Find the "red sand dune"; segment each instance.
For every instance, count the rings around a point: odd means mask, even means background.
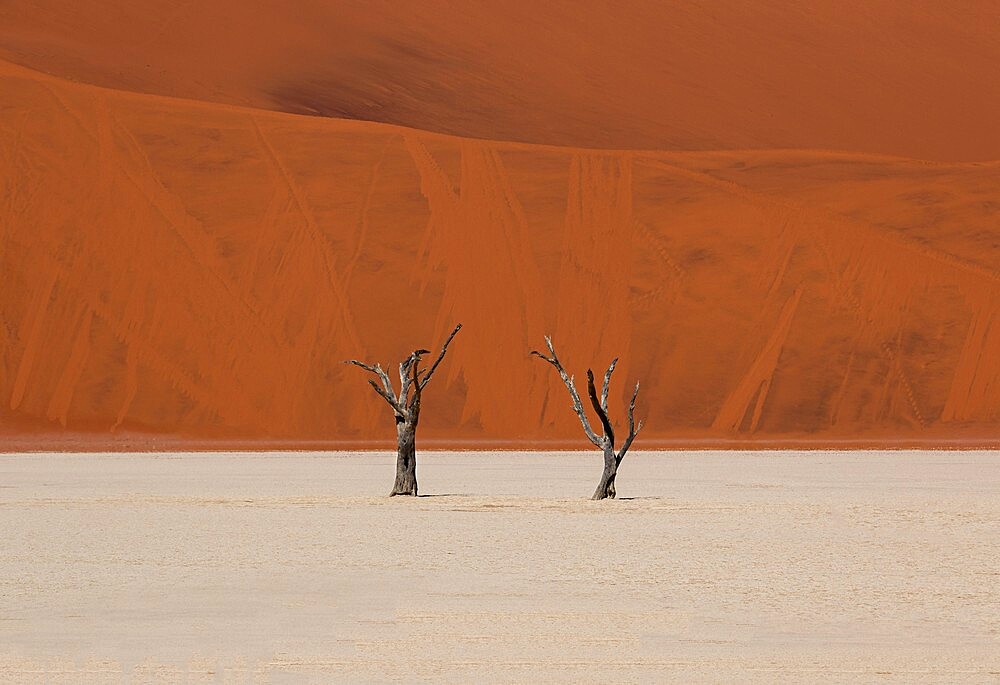
[[[394,363],[415,346],[437,346],[455,321],[466,325],[425,400],[421,438],[444,445],[586,444],[552,368],[527,356],[548,332],[576,375],[621,355],[612,396],[621,410],[632,381],[641,379],[642,444],[995,444],[1000,434],[1000,163],[997,128],[1000,13],[992,2],[960,15],[890,3],[832,3],[809,12],[784,3],[636,5],[622,16],[599,4],[448,13],[453,3],[338,4],[304,3],[295,16],[270,1],[243,15],[225,3],[124,2],[112,9],[51,1],[0,6],[0,209],[0,432],[7,447],[380,444],[392,436],[390,417],[360,371],[338,363],[349,356]],[[332,114],[340,119],[266,110]]]
[[[261,108],[383,122],[470,137],[584,147],[658,149],[808,148],[848,150],[952,161],[1000,159],[1000,77],[1000,1],[980,0],[958,3],[888,0],[628,0],[571,0],[480,2],[445,0],[212,0],[7,0],[0,4],[0,58],[80,81],[115,88]]]

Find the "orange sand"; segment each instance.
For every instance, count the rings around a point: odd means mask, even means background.
[[[294,112],[386,122],[463,136],[584,147],[667,149],[801,148],[852,150],[949,161],[1000,159],[1000,78],[1000,5],[994,0],[973,0],[959,4],[889,0],[814,0],[806,6],[795,0],[632,0],[626,3],[568,0],[457,3],[452,0],[295,0],[180,2],[173,0],[8,0],[0,5],[0,58],[80,81],[121,89]]]
[[[392,363],[417,346],[436,346],[455,321],[466,325],[426,399],[420,440],[447,446],[579,445],[583,437],[552,369],[526,355],[548,332],[576,374],[622,355],[612,392],[620,417],[629,383],[640,378],[644,444],[992,445],[1000,433],[1000,163],[1000,145],[998,80],[1000,18],[990,2],[954,18],[887,3],[831,4],[808,14],[777,2],[694,9],[639,4],[625,16],[558,6],[528,20],[526,5],[501,16],[451,15],[427,3],[395,3],[393,20],[352,2],[328,11],[307,2],[294,17],[270,1],[244,16],[225,3],[180,6],[147,0],[97,12],[86,4],[49,1],[0,7],[0,169],[0,433],[8,448],[381,444],[392,436],[390,418],[360,372],[338,363],[349,356]],[[319,113],[373,121],[354,121],[267,110]],[[379,121],[463,134],[454,137]]]

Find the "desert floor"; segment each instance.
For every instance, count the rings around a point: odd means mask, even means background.
[[[393,457],[386,454],[238,454],[0,455],[0,683],[241,683],[425,681],[499,682],[1000,682],[1000,455],[980,452],[634,453],[622,464],[618,501],[588,502],[601,467],[598,453],[465,453],[422,453],[419,474],[423,497],[388,499]]]

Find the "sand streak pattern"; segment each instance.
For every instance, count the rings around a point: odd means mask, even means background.
[[[467,325],[422,425],[421,438],[449,446],[574,445],[582,438],[556,380],[526,355],[548,331],[574,374],[622,356],[612,393],[615,416],[633,379],[641,379],[645,445],[767,443],[830,445],[848,439],[871,445],[995,445],[1000,414],[998,191],[996,163],[933,163],[869,154],[816,151],[620,152],[457,138],[373,123],[300,116],[109,90],[69,82],[0,61],[0,252],[0,435],[10,449],[155,445],[159,435],[187,447],[227,439],[238,445],[350,446],[392,437],[383,408],[340,363],[344,358],[400,359],[416,346],[432,347],[457,320]]]

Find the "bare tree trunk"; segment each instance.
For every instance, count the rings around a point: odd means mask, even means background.
[[[617,473],[617,469],[620,462],[612,446],[605,446],[603,450],[604,452],[604,469],[598,486],[592,498],[594,500],[601,500],[607,498],[613,499],[616,497],[615,480]]]
[[[372,379],[368,381],[373,390],[388,403],[394,414],[397,431],[397,458],[395,482],[389,497],[398,495],[417,496],[415,437],[421,406],[422,391],[431,379],[444,358],[452,340],[462,327],[459,323],[446,339],[438,356],[430,368],[426,370],[419,370],[422,355],[430,353],[425,349],[417,349],[399,364],[400,389],[397,394],[387,373],[378,363],[373,365],[352,359],[344,362],[361,368],[375,375],[379,382]]]
[[[398,444],[395,481],[390,496],[402,495],[411,496],[418,496],[418,486],[416,476],[416,464],[415,441],[416,424],[404,420],[397,423]]]
[[[629,433],[620,450],[616,454],[615,447],[615,432],[608,415],[608,397],[611,378],[619,358],[612,360],[605,374],[601,393],[599,398],[592,369],[587,369],[587,387],[588,395],[594,410],[600,420],[603,434],[599,435],[594,431],[585,411],[573,377],[568,374],[556,354],[551,338],[546,335],[545,342],[551,356],[547,356],[537,351],[531,351],[532,355],[537,356],[551,365],[557,370],[572,399],[573,409],[577,415],[589,440],[604,453],[604,467],[599,484],[592,498],[593,500],[614,499],[616,495],[615,481],[618,467],[631,446],[642,425],[642,420],[635,424],[634,411],[640,384],[636,383],[628,409],[628,419]]]

